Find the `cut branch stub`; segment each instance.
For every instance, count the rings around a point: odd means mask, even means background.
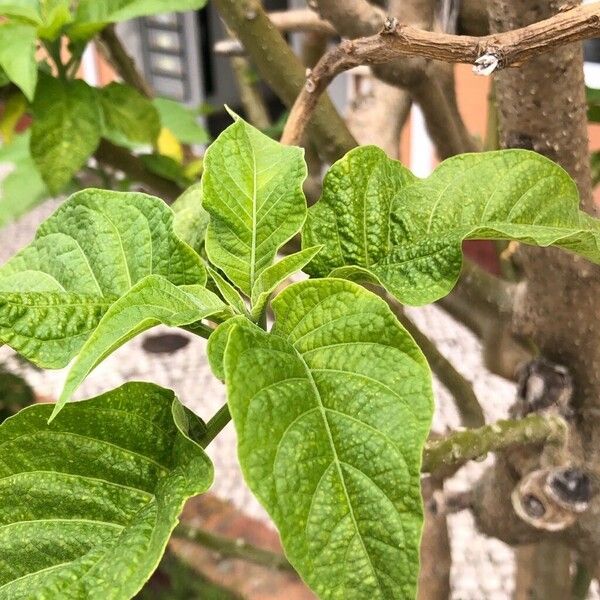
[[[579,468],[573,467],[563,467],[556,469],[540,469],[530,473],[522,479],[514,490],[511,496],[512,505],[517,515],[523,520],[537,529],[549,531],[560,531],[574,524],[579,514],[586,511],[592,496],[592,488],[589,476]]]

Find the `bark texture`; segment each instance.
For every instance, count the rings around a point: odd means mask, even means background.
[[[525,276],[516,299],[514,326],[518,333],[527,336],[535,343],[541,355],[569,368],[575,385],[568,452],[557,461],[563,465],[580,467],[595,482],[600,474],[600,324],[600,269],[583,260],[559,251],[521,246],[516,256]],[[578,183],[582,209],[594,213],[589,165],[586,109],[581,44],[572,44],[534,58],[518,69],[504,70],[495,76],[502,146],[534,149],[561,164]],[[500,502],[510,503],[511,490],[526,473],[515,470],[509,458],[504,457],[480,482],[478,492],[480,502],[476,513],[480,527],[487,533],[511,543],[525,543],[546,538],[565,543],[579,552],[597,577],[600,558],[600,499],[596,494],[587,510],[578,516],[574,524],[559,532],[548,534],[519,522],[509,515],[500,515]],[[563,3],[552,0],[523,0],[519,2],[493,0],[488,6],[492,33],[525,26],[558,13]],[[545,547],[543,552],[547,560],[531,559],[530,563],[537,571],[537,581],[547,575],[548,561],[554,558]],[[564,552],[554,552],[557,570],[564,566]]]

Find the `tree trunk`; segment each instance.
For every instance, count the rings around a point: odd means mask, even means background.
[[[593,480],[600,472],[600,310],[600,270],[583,260],[560,251],[522,246],[516,256],[525,276],[516,299],[514,325],[517,333],[530,337],[539,349],[541,355],[567,367],[573,375],[575,390],[569,454],[562,459],[563,464],[581,467]],[[579,43],[534,58],[519,68],[504,70],[497,74],[495,81],[498,101],[501,143],[503,147],[531,148],[561,164],[577,182],[583,210],[594,213],[590,176],[582,50]],[[556,539],[579,551],[596,575],[600,556],[600,500],[596,497],[587,511],[580,515],[574,524],[558,534],[549,535],[541,531],[522,529],[522,524],[511,530],[485,516],[486,506],[482,504],[476,511],[480,523],[486,532],[511,542],[527,543],[533,539]],[[524,26],[555,14],[563,3],[552,0],[523,0],[519,2],[492,0],[488,5],[491,31],[503,31]],[[505,489],[495,491],[496,502],[510,502],[511,489],[524,474],[509,474],[510,468],[503,476],[488,474],[480,483],[479,497],[491,501],[490,490],[485,489],[490,481],[503,481]],[[548,545],[544,544],[544,560],[535,557],[528,562],[537,570],[536,581],[548,576],[548,572],[564,572],[564,551],[548,552]],[[539,587],[532,598],[565,598],[563,590],[541,596]],[[500,460],[496,470],[506,468],[506,461]],[[557,561],[550,570],[548,561]]]

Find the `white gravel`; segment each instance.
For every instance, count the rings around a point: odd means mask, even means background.
[[[205,358],[205,340],[191,336],[190,344],[172,354],[148,354],[141,346],[144,336],[140,336],[113,354],[90,375],[77,393],[78,398],[90,397],[132,380],[150,381],[173,389],[182,401],[204,418],[210,417],[225,401],[224,388],[212,375]],[[510,600],[513,588],[514,561],[512,550],[502,542],[484,537],[475,531],[470,513],[460,513],[450,517],[450,532],[453,558],[452,581],[452,600]],[[472,383],[483,405],[488,420],[505,418],[514,394],[514,385],[487,372],[482,363],[479,341],[467,330],[436,307],[429,307],[408,310],[409,315],[435,341],[439,348]],[[229,499],[249,514],[268,521],[268,517],[243,482],[235,456],[235,434],[230,424],[208,450],[215,463],[216,477],[213,491],[222,497]],[[58,201],[49,201],[0,232],[0,264],[31,240],[38,224],[56,208]],[[0,362],[15,372],[23,374],[38,393],[45,396],[56,397],[60,391],[66,371],[41,371],[22,364],[8,347],[1,347]],[[434,430],[441,431],[458,426],[459,420],[450,395],[439,383],[435,382],[437,408],[434,420]],[[447,485],[453,490],[467,489],[492,459],[488,458],[486,462],[468,464]]]

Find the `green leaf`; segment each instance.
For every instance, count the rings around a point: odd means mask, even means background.
[[[264,270],[257,279],[253,287],[251,296],[252,306],[251,314],[253,319],[257,320],[263,312],[270,296],[274,291],[278,285],[305,267],[318,253],[323,246],[316,246],[314,247],[306,248],[296,253],[287,256],[278,262]]]
[[[425,181],[416,179],[374,147],[362,147],[354,150],[333,166],[325,179],[322,199],[310,210],[303,236],[305,245],[324,244],[326,248],[306,270],[313,276],[331,275],[378,281],[403,303],[417,305],[432,302],[449,293],[455,284],[462,266],[462,241],[469,239],[513,239],[528,244],[542,246],[554,245],[575,252],[595,262],[600,262],[600,222],[578,210],[579,198],[575,183],[563,169],[545,157],[526,150],[510,150],[462,155],[445,160]],[[365,170],[371,170],[371,179],[365,184]]]
[[[68,34],[74,39],[86,37],[91,37],[109,23],[124,21],[139,17],[168,12],[176,12],[197,10],[205,6],[207,0],[170,0],[166,5],[164,0],[80,0],[76,11],[75,22]]]
[[[214,375],[221,381],[225,381],[224,360],[224,356],[229,335],[234,327],[244,327],[259,334],[262,330],[244,315],[236,315],[218,326],[209,337],[207,347],[207,355],[210,367]]]
[[[115,350],[144,331],[160,324],[175,327],[189,325],[215,314],[225,312],[227,307],[217,296],[202,286],[197,285],[177,287],[160,275],[149,275],[135,285],[110,307],[82,348],[70,370],[63,389],[53,413],[53,418],[71,398],[73,393],[94,368]]]
[[[51,192],[55,193],[65,186],[85,163],[98,146],[101,134],[101,116],[96,91],[81,80],[64,81],[44,74],[40,79],[33,105],[34,118],[31,137],[31,154],[43,178]]]
[[[40,4],[39,0],[0,0],[0,15],[7,17],[19,18],[27,20],[37,24],[41,23]]]
[[[181,142],[185,144],[205,144],[210,141],[210,137],[206,129],[199,124],[197,118],[197,111],[192,110],[181,104],[175,101],[163,98],[156,98],[152,101],[160,116],[160,124],[170,130],[175,137]]]
[[[209,221],[209,215],[202,206],[202,200],[201,183],[199,182],[187,188],[175,201],[171,207],[175,214],[174,227],[175,231],[179,237],[185,241],[200,254],[204,244],[205,236]]]
[[[189,179],[186,174],[184,165],[178,162],[172,158],[161,154],[146,154],[138,156],[147,170],[160,176],[174,182],[182,188],[188,187],[190,183]]]
[[[0,557],[0,597],[13,599],[48,598],[124,599],[133,597],[157,566],[186,499],[206,491],[212,483],[213,471],[210,461],[201,448],[189,437],[188,428],[194,418],[174,397],[172,392],[149,384],[132,383],[90,400],[71,404],[48,426],[52,405],[34,405],[0,425]]]
[[[61,33],[64,26],[73,20],[70,9],[71,0],[43,0],[41,5],[42,11],[42,23],[37,30],[37,35],[41,38],[51,40],[55,40]]]
[[[302,183],[307,173],[301,148],[284,146],[272,140],[237,117],[236,122],[227,128],[209,148],[205,156],[205,168],[202,180],[203,205],[211,216],[205,244],[209,260],[224,272],[228,278],[248,297],[260,273],[272,264],[278,249],[300,229],[306,217],[306,203],[302,190]]]
[[[22,134],[15,135],[11,143],[0,147],[0,164],[12,164],[12,171],[0,181],[0,227],[20,217],[49,196],[49,192],[40,175],[31,157],[29,149],[30,137],[30,131],[28,130]]]
[[[0,65],[10,80],[18,86],[29,100],[33,99],[36,88],[37,78],[37,69],[35,57],[36,43],[36,27],[28,24],[13,22],[0,23]]]
[[[237,290],[223,277],[215,270],[208,266],[208,272],[217,289],[223,298],[227,303],[230,306],[239,314],[246,315],[248,311],[243,299]]]
[[[404,600],[415,597],[423,516],[420,492],[421,453],[428,433],[432,414],[431,373],[421,352],[382,299],[351,282],[331,279],[298,283],[288,287],[272,303],[277,323],[270,334],[238,326],[231,329],[225,352],[225,376],[231,413],[237,430],[239,458],[246,481],[276,523],[289,560],[321,599],[371,598]]]
[[[143,96],[135,89],[127,85],[114,82],[99,90],[100,101],[102,109],[106,136],[110,138],[111,134],[116,134],[124,137],[130,142],[142,144],[154,144],[160,131],[160,123],[158,113],[149,99]]]
[[[111,304],[147,275],[155,274],[163,276],[176,286],[206,283],[206,272],[198,255],[173,233],[173,213],[161,200],[141,193],[122,193],[91,189],[74,194],[39,228],[33,242],[0,268],[0,342],[7,344],[36,364],[49,368],[62,368],[77,354]]]

